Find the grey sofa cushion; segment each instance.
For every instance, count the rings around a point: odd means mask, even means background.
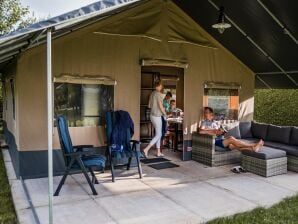
[[[275,149],[268,147],[263,147],[259,152],[247,151],[242,151],[242,154],[248,156],[260,159],[266,160],[278,158],[286,157],[286,152],[282,150]]]
[[[292,127],[291,136],[290,134],[290,139],[289,143],[293,145],[298,145],[298,127]]]
[[[230,149],[217,146],[215,146],[215,151],[219,152],[223,152],[232,151]]]
[[[279,149],[285,151],[288,155],[297,156],[298,158],[298,146],[290,145],[276,142],[266,141],[265,142],[265,146],[274,148]]]
[[[284,127],[272,125],[269,125],[268,128],[267,136],[266,140],[271,141],[279,142],[282,143],[289,144],[290,136],[292,127]]]
[[[253,137],[251,129],[251,123],[253,122],[248,121],[250,122],[240,122],[239,125],[240,132],[241,138],[251,138]]]
[[[266,124],[259,123],[253,122],[252,123],[252,128],[251,126],[252,132],[253,137],[265,140],[267,136],[268,125]]]
[[[237,125],[235,126],[227,131],[229,132],[225,134],[227,135],[225,136],[233,136],[235,138],[240,139],[241,137],[239,126],[240,125]]]

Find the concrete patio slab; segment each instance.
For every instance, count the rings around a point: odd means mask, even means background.
[[[111,197],[96,198],[96,201],[103,207],[120,223],[126,224],[129,223],[161,223],[165,224],[178,223],[198,223],[202,222],[202,218],[189,211],[182,206],[177,204],[170,199],[164,196],[153,190],[144,190],[146,191],[141,191],[127,194],[123,194]]]
[[[68,177],[58,197],[54,197],[54,223],[72,224],[79,223],[97,224],[114,223],[134,224],[151,223],[188,223],[204,223],[209,220],[219,217],[232,215],[239,212],[248,211],[261,205],[268,206],[298,192],[298,173],[290,173],[269,178],[265,178],[249,173],[237,175],[229,171],[233,165],[218,167],[208,167],[193,161],[183,162],[171,152],[166,156],[180,167],[170,169],[156,170],[143,164],[144,179],[139,179],[136,166],[129,171],[124,169],[116,171],[116,182],[112,184],[110,171],[96,174],[100,184],[94,185],[99,195],[93,196],[83,174],[76,174]],[[48,223],[48,182],[47,178],[24,180],[17,180],[11,163],[8,159],[6,164],[8,177],[12,188],[12,192],[18,219],[21,224],[41,224]],[[54,177],[54,191],[62,177]]]
[[[298,180],[297,173],[289,171],[288,172],[288,173],[283,175],[279,175],[267,178],[266,178],[259,176],[254,175],[250,173],[248,175],[253,178],[259,179],[263,181],[268,182],[275,185],[279,186],[283,188],[291,190],[295,192],[297,192],[298,186]]]
[[[8,161],[4,162],[8,178],[10,185],[11,183],[12,180],[16,180],[17,178],[14,170],[13,165],[11,161]]]
[[[175,161],[174,159],[174,163],[180,165],[180,167],[172,168],[171,169],[157,170],[151,168],[147,166],[143,166],[144,174],[145,177],[142,181],[152,187],[161,187],[164,185],[172,185],[197,181],[227,176],[234,175],[230,170],[232,165],[225,166],[219,167],[208,167],[202,164],[200,164],[194,161]]]
[[[135,174],[137,173],[135,169],[131,170],[132,171],[119,172],[119,170],[116,171],[116,180],[114,184],[111,180],[111,174],[109,173],[100,174],[96,174],[96,176],[100,184],[96,184],[95,187],[98,193],[98,196],[93,196],[96,197],[101,197],[122,194],[124,194],[138,191],[149,190],[150,188],[139,180],[139,176]],[[77,175],[72,175],[72,176],[83,188],[88,194],[91,194],[91,190],[85,178],[82,174],[75,174]]]
[[[32,202],[34,207],[44,206],[48,205],[48,179],[46,178],[40,178],[38,179],[32,179],[24,180],[24,182],[27,188]],[[60,192],[59,197],[54,197],[54,204],[64,203],[83,200],[85,199],[89,199],[90,197],[79,184],[76,183],[74,179],[70,176],[67,179]],[[61,179],[61,177],[54,177],[54,191],[55,191]]]
[[[197,214],[202,217],[204,217],[205,221],[219,216],[225,216],[252,209],[257,205],[244,199],[236,196],[225,190],[216,187],[204,182],[199,181],[199,182],[188,183],[184,184],[180,184],[173,186],[166,187],[159,189],[162,194],[174,201],[178,204]]]
[[[84,223],[89,224],[96,224],[101,223],[112,224],[116,223],[106,211],[98,205],[95,201],[91,200],[82,200],[78,201],[73,201],[70,203],[63,204],[59,204],[55,205],[53,210],[54,216],[54,223],[60,224],[68,224],[66,223],[75,224],[80,224]],[[36,212],[37,212],[40,223],[44,224],[48,224],[48,206],[43,206],[45,207],[40,207],[36,208]]]
[[[18,209],[17,212],[17,214],[19,222],[19,224],[38,224],[35,219],[31,208],[26,208],[28,209],[20,209],[22,210]]]
[[[26,209],[30,208],[30,205],[27,199],[27,197],[22,183],[21,180],[11,180],[11,191],[15,206],[15,209],[18,210]]]
[[[283,187],[277,186],[270,183],[266,181],[264,181],[259,178],[255,178],[247,176],[241,175],[236,175],[228,177],[213,179],[206,181],[211,184],[222,188],[228,190],[242,198],[244,198],[260,206],[270,206],[286,197],[294,194],[295,192]]]
[[[3,152],[3,158],[4,162],[11,162],[11,158],[8,150],[2,150]]]

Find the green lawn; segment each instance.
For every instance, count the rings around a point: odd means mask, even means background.
[[[12,224],[17,223],[17,220],[11,195],[10,187],[6,173],[5,167],[2,153],[0,148],[0,224]]]
[[[298,194],[297,196],[286,199],[279,203],[268,209],[260,208],[252,210],[254,211],[237,214],[231,217],[215,219],[207,223],[212,224],[298,224]]]

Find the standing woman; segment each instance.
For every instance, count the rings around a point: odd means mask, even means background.
[[[162,157],[163,155],[160,150],[161,141],[162,135],[162,116],[166,116],[166,114],[165,110],[163,106],[163,100],[161,92],[163,88],[161,81],[157,81],[155,84],[155,91],[152,92],[149,99],[148,107],[151,108],[150,119],[155,129],[155,135],[153,139],[151,140],[149,144],[143,151],[145,158],[148,156],[148,152],[154,144],[156,144],[157,156],[158,157]]]

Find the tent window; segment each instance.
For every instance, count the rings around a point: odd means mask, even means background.
[[[60,83],[55,83],[54,86],[55,90],[54,97],[54,110],[55,116],[64,115],[68,120],[70,127],[97,126],[104,125],[105,121],[105,113],[109,110],[113,110],[114,106],[114,86],[109,85],[97,84],[82,84]]]
[[[213,108],[214,112],[215,119],[218,120],[238,120],[239,102],[239,90],[237,89],[230,89],[210,88],[206,88],[204,89],[204,93],[203,106],[205,107],[207,106]]]
[[[12,79],[10,79],[11,93],[12,98],[12,102],[13,108],[12,107],[13,111],[13,118],[15,121],[16,117],[15,102],[15,91],[14,80]]]

